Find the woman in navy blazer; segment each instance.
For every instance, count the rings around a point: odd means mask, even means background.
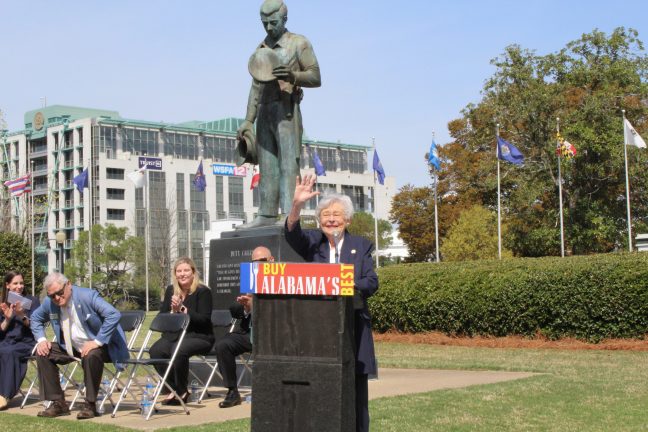
[[[369,431],[368,394],[368,374],[376,374],[376,364],[374,347],[371,329],[371,321],[366,299],[378,290],[378,278],[374,270],[372,257],[373,245],[366,239],[351,235],[346,228],[351,222],[353,214],[353,206],[349,196],[337,194],[329,194],[320,199],[316,212],[321,230],[302,231],[299,221],[301,211],[307,201],[320,193],[312,190],[317,178],[313,175],[305,175],[301,181],[298,178],[291,210],[286,220],[285,238],[294,250],[308,262],[341,263],[354,264],[354,274],[355,294],[354,298],[355,318],[356,364],[356,431]]]

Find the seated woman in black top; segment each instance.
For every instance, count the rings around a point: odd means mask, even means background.
[[[27,371],[27,363],[24,358],[30,355],[35,344],[35,340],[30,329],[30,315],[40,304],[38,298],[25,294],[23,275],[16,271],[10,271],[5,276],[0,303],[0,410],[6,410],[8,403],[18,391]],[[27,310],[20,301],[11,304],[6,301],[9,290],[24,297],[31,301],[31,306]]]
[[[160,307],[160,313],[182,313],[190,315],[190,323],[185,337],[179,350],[167,379],[168,383],[186,403],[189,395],[187,388],[189,369],[189,358],[194,355],[209,353],[214,343],[214,339],[211,322],[212,296],[210,289],[206,286],[200,283],[194,262],[190,258],[182,257],[175,262],[172,274],[172,284],[166,288],[164,299]],[[163,333],[161,339],[154,343],[150,350],[150,358],[170,358],[175,348],[179,335],[175,333]],[[179,405],[179,401],[171,395],[162,401],[162,405]],[[161,376],[165,373],[165,365],[155,366]]]

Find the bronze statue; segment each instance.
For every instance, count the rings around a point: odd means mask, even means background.
[[[289,32],[285,26],[287,19],[287,8],[282,0],[265,0],[260,9],[261,20],[267,35],[251,57],[248,67],[253,78],[248,100],[246,118],[238,130],[239,152],[245,160],[253,163],[258,161],[260,173],[260,203],[258,215],[254,220],[237,228],[241,229],[261,227],[277,223],[282,224],[292,205],[292,196],[300,170],[301,139],[303,130],[299,105],[303,97],[302,87],[319,87],[321,83],[319,66],[310,42],[303,36]],[[257,123],[255,144],[253,130],[255,119]]]

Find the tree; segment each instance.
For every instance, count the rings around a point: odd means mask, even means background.
[[[498,259],[497,218],[495,213],[486,209],[482,206],[476,205],[461,213],[458,219],[450,228],[441,248],[441,251],[444,261],[462,261],[486,259]],[[502,250],[502,256],[512,256],[511,252],[507,250]]]
[[[392,207],[390,213],[390,219],[392,223],[398,224],[401,239],[408,246],[409,254],[409,261],[415,262],[431,260],[435,249],[434,228],[434,211],[431,188],[425,187],[415,188],[411,184],[402,187],[392,200]]]
[[[32,262],[31,257],[32,251],[30,246],[20,235],[10,232],[0,232],[0,274],[3,278],[8,271],[18,271],[23,274],[25,283],[25,292],[31,292],[32,270]],[[40,288],[45,275],[39,265],[35,265],[35,280],[36,292],[40,291]],[[4,291],[4,284],[1,289]]]
[[[515,144],[526,157],[522,167],[501,162],[502,216],[508,221],[509,233],[506,243],[517,256],[533,256],[558,254],[560,249],[557,159],[555,155],[556,139],[556,118],[560,118],[561,134],[577,147],[579,153],[571,160],[561,160],[566,245],[568,253],[578,254],[609,251],[627,246],[625,187],[624,178],[622,108],[640,133],[645,129],[647,118],[648,83],[648,61],[636,31],[617,28],[609,36],[597,30],[583,36],[556,53],[541,56],[515,45],[507,47],[502,55],[491,62],[498,70],[484,85],[482,101],[464,108],[461,119],[450,122],[449,128],[453,141],[442,148],[446,162],[439,178],[440,186],[456,195],[455,205],[460,209],[477,203],[494,210],[497,204],[495,145],[495,129],[498,122],[501,136]],[[628,147],[632,194],[631,202],[635,232],[646,228],[648,221],[648,179],[641,172],[648,161],[648,152]]]
[[[375,243],[375,221],[372,214],[364,212],[355,212],[348,229],[351,234],[363,237],[373,243]],[[391,224],[387,221],[379,218],[378,223],[378,249],[383,250],[390,246],[392,241],[391,235],[392,229]]]
[[[144,267],[144,244],[142,238],[130,236],[127,228],[119,228],[112,225],[103,226],[95,224],[92,228],[93,271],[91,275],[93,288],[97,290],[105,299],[113,304],[123,304],[136,299],[132,297],[137,287],[141,289],[137,282],[135,271]],[[88,257],[88,231],[83,231],[74,243],[70,259],[66,260],[65,272],[69,279],[80,285],[87,286],[89,282],[88,277],[90,273]]]

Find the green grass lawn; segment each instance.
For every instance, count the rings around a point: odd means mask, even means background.
[[[592,351],[476,348],[388,343],[377,343],[377,354],[381,367],[524,371],[538,372],[542,375],[516,381],[380,399],[370,402],[371,430],[376,432],[401,431],[641,431],[648,431],[648,352],[608,351]],[[1,413],[0,422],[7,430],[26,431],[46,429],[50,432],[59,431],[115,431],[124,429],[70,420],[44,420],[20,415]],[[244,432],[249,430],[249,419],[177,429],[184,431]]]

